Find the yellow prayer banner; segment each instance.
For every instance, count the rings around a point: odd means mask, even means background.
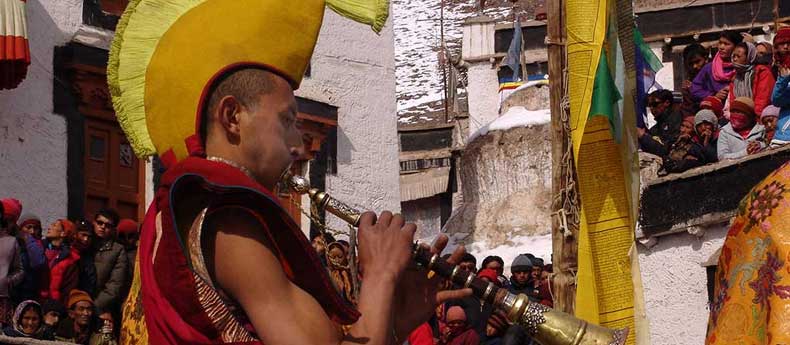
[[[604,116],[589,116],[590,112],[596,73],[607,32],[607,14],[611,0],[566,0],[566,23],[568,60],[571,134],[578,179],[581,206],[576,303],[576,315],[585,320],[611,328],[631,328],[627,344],[634,344],[634,284],[632,280],[632,259],[629,252],[634,242],[634,222],[631,203],[633,199],[631,185],[632,177],[625,174],[628,156],[623,151],[629,143],[625,142],[618,143],[614,140],[608,119]],[[631,136],[627,135],[623,139],[628,140]]]

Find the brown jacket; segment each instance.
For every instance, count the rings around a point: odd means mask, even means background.
[[[96,307],[102,310],[109,309],[111,310],[119,308],[122,302],[123,290],[127,286],[128,270],[127,256],[123,246],[114,240],[108,240],[101,244],[95,254],[94,262],[96,270],[96,293],[94,297]]]

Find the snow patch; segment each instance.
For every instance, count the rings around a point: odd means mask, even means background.
[[[471,134],[468,141],[471,141],[477,137],[482,135],[486,135],[489,131],[505,130],[516,127],[525,127],[546,124],[551,121],[551,114],[550,109],[543,109],[534,111],[528,110],[522,106],[513,106],[504,114],[503,114],[495,120]]]
[[[502,258],[505,264],[505,273],[509,275],[509,268],[514,259],[519,255],[529,253],[544,260],[544,264],[548,264],[552,262],[552,236],[550,233],[545,235],[520,235],[509,238],[508,243],[491,246],[487,245],[484,240],[477,241],[465,244],[465,250],[476,257],[478,264],[481,264],[483,259],[488,256],[498,256]],[[470,235],[466,233],[456,233],[449,236],[449,241],[443,253],[450,253],[463,243],[464,239]],[[436,238],[436,236],[420,239],[421,243],[432,244]]]

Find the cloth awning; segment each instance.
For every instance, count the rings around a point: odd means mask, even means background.
[[[401,202],[415,200],[429,197],[446,192],[448,189],[450,167],[439,167],[420,172],[400,175],[401,198]]]
[[[12,89],[18,86],[26,76],[28,67],[31,61],[28,39],[25,11],[26,0],[0,0],[0,89]]]

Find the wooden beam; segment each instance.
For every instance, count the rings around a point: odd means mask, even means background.
[[[566,192],[568,175],[574,175],[573,163],[565,165],[565,154],[569,149],[570,143],[568,139],[570,135],[569,127],[562,115],[564,111],[561,104],[566,88],[563,72],[566,63],[565,59],[564,6],[565,0],[552,0],[547,3],[548,64],[550,85],[551,119],[552,149],[552,192],[553,196],[552,211],[553,215],[560,211],[559,216],[552,216],[553,261],[554,277],[552,283],[554,309],[572,314],[574,313],[576,288],[575,279],[575,273],[577,268],[578,234],[578,224],[566,224],[566,230],[572,232],[568,237],[563,229],[564,200],[568,196]]]

